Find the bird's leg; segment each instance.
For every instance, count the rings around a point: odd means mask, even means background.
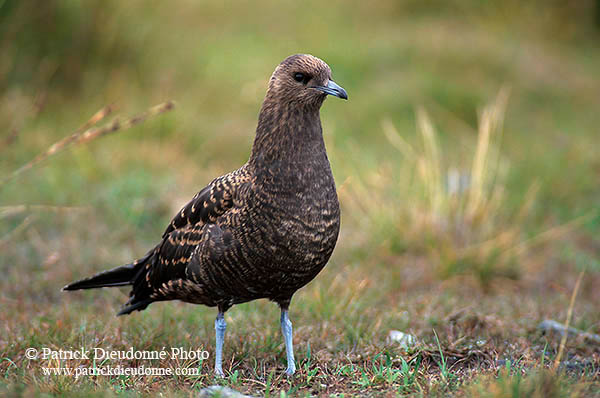
[[[293,375],[295,372],[295,365],[293,349],[293,342],[292,337],[293,333],[292,324],[288,316],[288,310],[283,308],[282,307],[281,314],[281,325],[282,333],[284,337],[286,349],[287,362],[287,366],[286,373],[289,375]]]
[[[217,377],[225,377],[222,369],[222,351],[225,333],[226,331],[226,322],[224,318],[224,312],[219,311],[217,317],[215,321],[216,341],[215,358],[215,373]]]

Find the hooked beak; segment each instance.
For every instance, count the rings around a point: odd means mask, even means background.
[[[320,86],[312,87],[329,95],[331,95],[347,100],[348,96],[345,90],[340,86],[330,79],[327,85],[328,86]]]

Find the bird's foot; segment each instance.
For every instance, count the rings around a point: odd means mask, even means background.
[[[286,371],[287,376],[293,376],[296,370],[294,363],[290,363],[292,364],[288,364]]]
[[[223,371],[221,367],[219,366],[220,367],[215,366],[215,377],[220,378],[224,378],[225,376]]]

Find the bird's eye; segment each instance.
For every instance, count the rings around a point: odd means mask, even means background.
[[[294,79],[298,82],[303,82],[301,83],[306,84],[309,82],[310,78],[310,76],[304,74],[299,72],[298,72],[294,74]]]

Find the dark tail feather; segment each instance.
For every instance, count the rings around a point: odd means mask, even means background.
[[[146,263],[151,260],[154,253],[154,248],[143,257],[132,263],[99,273],[89,278],[74,282],[63,287],[62,291],[70,291],[74,290],[131,285],[135,286],[130,294],[130,298],[118,315],[128,314],[135,310],[143,310],[154,300],[149,298],[145,292],[136,292],[136,286],[139,287],[140,280],[143,280],[145,272],[147,271]]]
[[[83,289],[88,289],[104,287],[109,287],[131,285],[136,275],[140,265],[140,263],[132,263],[102,272],[89,278],[74,282],[63,287],[62,291],[69,291]]]
[[[137,310],[141,311],[145,309],[148,305],[154,301],[155,300],[149,299],[143,299],[145,300],[138,301],[130,300],[131,304],[129,306],[129,301],[117,314],[117,316],[125,315]]]

